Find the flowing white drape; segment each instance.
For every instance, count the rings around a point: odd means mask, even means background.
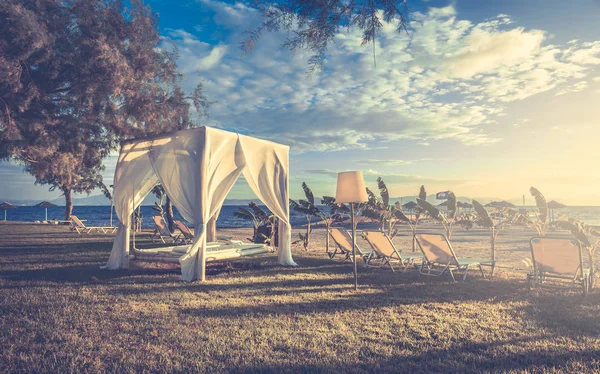
[[[189,250],[180,260],[183,280],[205,279],[207,224],[211,218],[217,215],[227,195],[242,172],[251,188],[259,198],[279,219],[279,243],[278,260],[281,265],[296,266],[291,255],[291,227],[289,221],[288,185],[289,147],[225,131],[203,127],[178,132],[158,139],[142,141],[123,146],[115,174],[114,187],[115,207],[120,224],[106,269],[128,268],[130,215],[157,183],[161,184],[173,203],[185,219],[195,225],[195,236]]]
[[[278,260],[280,264],[288,266],[297,266],[291,255],[291,225],[289,221],[289,200],[288,181],[289,147],[261,140],[247,136],[239,135],[240,143],[244,152],[246,164],[243,172],[246,180],[252,190],[257,196],[279,219],[278,236],[279,240],[278,255]]]
[[[207,237],[206,225],[210,219],[221,207],[226,197],[241,173],[244,165],[243,158],[235,157],[235,151],[237,143],[237,134],[216,130],[203,132],[200,136],[193,137],[179,136],[173,138],[171,142],[158,148],[154,148],[150,154],[150,161],[166,193],[182,215],[187,221],[193,223],[195,228],[195,237],[190,249],[180,260],[183,280],[205,279],[204,263]]]
[[[131,215],[158,182],[158,178],[153,171],[148,156],[148,143],[139,143],[130,145],[124,146],[119,157],[115,173],[113,184],[113,188],[114,194],[113,199],[115,211],[119,220],[119,224],[115,239],[113,243],[111,254],[105,268],[113,270],[129,267],[129,255],[130,245],[129,241],[131,225]]]

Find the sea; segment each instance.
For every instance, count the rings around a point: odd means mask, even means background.
[[[84,220],[84,224],[88,226],[109,226],[110,222],[110,206],[74,206],[73,212],[79,219]],[[32,222],[45,220],[45,209],[36,207],[26,206],[21,206],[16,209],[7,211],[7,221],[19,221]],[[217,227],[228,228],[237,228],[252,227],[252,222],[247,220],[235,217],[233,213],[243,206],[223,206],[217,221]],[[151,206],[141,206],[142,222],[142,228],[150,228],[154,227],[152,216],[157,215],[157,211]],[[48,207],[48,220],[64,220],[65,206]],[[296,226],[306,224],[306,217],[302,214],[295,212],[291,212],[290,217],[292,226]],[[174,206],[174,213],[175,219],[185,221]],[[118,223],[117,214],[113,212],[113,224],[115,227]],[[0,210],[0,220],[4,220],[4,211]]]
[[[110,222],[110,206],[74,206],[73,214],[84,220],[86,225],[93,226],[108,226]],[[596,206],[590,207],[582,207],[570,207],[554,210],[554,219],[558,219],[562,216],[579,219],[589,225],[600,226],[600,207]],[[7,211],[7,221],[23,221],[28,222],[41,221],[45,220],[45,209],[28,206],[21,206],[16,209]],[[233,213],[243,206],[224,205],[219,216],[216,226],[224,228],[239,228],[252,227],[252,222],[235,217]],[[158,214],[153,208],[153,206],[141,206],[142,220],[142,227],[149,228],[153,227],[152,216]],[[64,217],[64,207],[62,206],[48,208],[48,220],[62,220]],[[293,226],[300,226],[306,224],[306,217],[302,214],[292,211],[290,219]],[[174,214],[176,219],[184,220],[174,207]],[[116,214],[113,214],[113,225],[116,225],[118,221]],[[0,210],[0,220],[4,219],[4,211]]]

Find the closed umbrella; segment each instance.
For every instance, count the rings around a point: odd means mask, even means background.
[[[45,220],[48,221],[47,209],[50,207],[56,207],[57,205],[47,201],[44,201],[40,203],[34,206],[37,206],[35,207],[45,208]]]
[[[16,209],[17,207],[12,204],[9,203],[5,201],[6,202],[1,203],[0,205],[0,209],[3,209],[5,213],[4,221],[8,220],[7,219],[7,210],[12,209]]]

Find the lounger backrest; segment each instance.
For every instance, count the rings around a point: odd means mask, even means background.
[[[336,244],[343,250],[348,252],[352,252],[352,238],[350,234],[345,229],[341,228],[331,228],[329,232],[330,235]],[[362,251],[360,247],[356,243],[356,253],[359,255],[364,256],[366,252]]]
[[[166,224],[163,217],[161,216],[153,216],[153,219],[156,227],[161,235],[165,236],[169,236],[172,234],[171,233],[166,225]]]
[[[330,228],[329,234],[336,244],[343,250],[348,252],[352,252],[352,239],[350,235],[349,235],[347,231],[341,228]]]
[[[581,267],[582,263],[581,250],[579,243],[571,239],[565,238],[553,238],[539,237],[531,239],[531,248],[534,265],[537,271],[568,275],[576,275]]]
[[[447,265],[453,265],[458,266],[458,262],[450,244],[445,236],[438,234],[416,234],[415,237],[416,241],[420,248],[426,260],[432,263],[437,263]]]
[[[71,215],[71,219],[76,226],[80,228],[84,228],[86,227],[83,223],[77,216],[73,215]]]
[[[367,240],[374,251],[381,256],[390,257],[397,253],[397,252],[393,244],[385,233],[377,231],[365,231],[363,233],[366,240]]]
[[[179,220],[175,220],[174,223],[175,225],[187,239],[192,239],[195,237],[194,236],[189,228],[183,222]]]

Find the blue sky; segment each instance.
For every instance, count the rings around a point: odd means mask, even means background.
[[[238,46],[246,31],[258,25],[262,18],[247,2],[195,1],[151,1],[147,2],[160,16],[159,27],[165,46],[176,45],[179,51],[179,67],[186,77],[183,87],[190,90],[201,80],[211,101],[215,101],[208,124],[291,145],[291,195],[299,198],[301,181],[306,181],[318,195],[335,193],[335,173],[347,170],[363,170],[368,185],[374,188],[376,177],[382,176],[394,196],[415,195],[422,183],[432,192],[451,189],[459,196],[519,200],[532,184],[547,196],[572,205],[600,204],[598,158],[594,151],[600,132],[600,27],[600,0],[582,0],[577,2],[529,0],[525,1],[409,1],[409,35],[394,33],[395,23],[386,24],[376,43],[376,66],[373,62],[372,46],[360,46],[360,32],[353,29],[338,35],[327,56],[325,69],[311,78],[306,78],[308,52],[291,53],[279,49],[287,34],[281,33],[264,34],[255,51],[243,57]],[[51,198],[59,196],[38,185],[17,166],[5,163],[0,164],[0,199]],[[241,184],[232,191],[231,198],[250,198],[252,193]],[[106,180],[110,182],[114,168],[114,158],[107,160]]]

